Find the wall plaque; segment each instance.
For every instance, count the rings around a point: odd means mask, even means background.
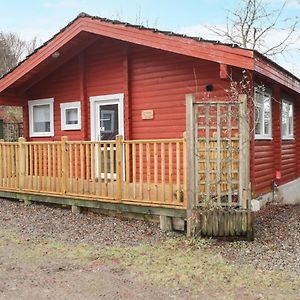
[[[142,110],[141,115],[143,120],[150,120],[154,118],[154,111],[152,110]]]

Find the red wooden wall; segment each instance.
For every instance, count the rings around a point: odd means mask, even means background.
[[[59,140],[62,135],[67,135],[70,140],[90,140],[90,116],[89,97],[94,96],[119,93],[124,93],[125,129],[125,138],[130,139],[165,138],[180,138],[185,130],[185,94],[195,93],[198,100],[210,98],[214,100],[224,100],[226,96],[225,89],[229,87],[229,81],[220,79],[220,64],[155,49],[125,43],[107,38],[99,38],[96,42],[37,84],[28,90],[26,97],[31,100],[49,97],[54,97],[55,117],[55,133],[54,140]],[[282,141],[280,128],[281,118],[281,95],[289,92],[269,81],[265,85],[271,88],[275,99],[272,106],[273,114],[273,140],[252,140],[251,147],[251,179],[255,196],[271,191],[271,183],[275,176],[275,171],[281,171],[282,178],[280,183],[284,183],[297,178],[300,174],[300,162],[296,155],[300,152],[300,143],[299,138],[291,141]],[[82,121],[82,131],[60,131],[60,103],[69,101],[81,101]],[[298,138],[300,134],[300,105],[296,102],[300,100],[291,95],[295,100],[295,134]],[[154,120],[142,120],[141,111],[152,108],[154,112]],[[206,93],[205,86],[212,83],[214,88],[211,93]],[[27,104],[25,104],[25,115],[27,112]]]
[[[27,92],[27,98],[31,100],[50,97],[54,97],[55,117],[55,136],[49,139],[58,140],[65,134],[72,140],[90,140],[90,116],[89,97],[94,96],[119,93],[124,93],[125,119],[125,138],[136,139],[159,138],[170,138],[181,137],[185,129],[185,93],[197,93],[197,99],[207,98],[207,94],[205,88],[207,84],[214,84],[214,90],[208,95],[214,99],[224,99],[225,94],[224,89],[228,86],[228,82],[219,78],[219,64],[140,46],[129,46],[125,43],[105,38],[101,38],[89,47],[79,56],[72,59],[52,74],[31,88]],[[81,100],[82,122],[82,131],[60,131],[60,103],[65,102],[78,101]],[[154,120],[142,120],[141,111],[151,108],[154,112]]]
[[[219,64],[210,62],[198,60],[187,57],[147,48],[140,47],[136,47],[132,50],[131,57],[131,90],[132,136],[133,139],[154,138],[172,138],[181,137],[186,128],[185,119],[185,94],[192,93],[197,93],[197,99],[206,98],[205,88],[207,84],[214,84],[214,89],[209,96],[213,98],[224,98],[225,93],[224,90],[228,84],[227,82],[219,79]],[[141,112],[143,109],[154,109],[154,120],[141,120]]]
[[[60,118],[61,120],[60,109],[60,103],[65,102],[80,101],[80,84],[79,61],[78,57],[73,58],[67,63],[45,79],[31,88],[27,93],[27,99],[32,100],[46,98],[54,98],[54,129],[55,135],[54,140],[60,140],[62,135],[67,135],[74,140],[82,140],[82,131],[61,131],[61,125]],[[43,139],[48,140],[52,138],[34,138],[37,140]],[[28,111],[26,108],[26,116],[23,117],[28,119]]]
[[[258,196],[272,191],[272,180],[275,180],[279,184],[283,184],[298,178],[300,174],[299,169],[300,159],[298,154],[300,149],[299,136],[300,132],[299,128],[300,116],[299,96],[291,94],[289,95],[288,91],[276,84],[271,84],[266,82],[264,85],[272,90],[272,139],[268,140],[254,140],[251,159],[251,177],[253,192],[253,196]],[[293,100],[294,106],[294,139],[290,140],[283,140],[281,136],[281,103],[283,95],[288,95],[290,100]],[[281,173],[281,180],[276,180],[276,170]]]

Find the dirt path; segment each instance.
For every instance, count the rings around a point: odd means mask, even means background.
[[[170,296],[170,291],[167,292],[139,281],[129,272],[117,262],[113,262],[109,264],[98,261],[93,261],[93,257],[79,252],[71,257],[64,257],[65,250],[62,255],[55,254],[55,247],[58,252],[62,250],[60,245],[46,243],[41,246],[31,242],[20,239],[7,231],[1,234],[0,251],[0,299],[81,299],[165,299]]]

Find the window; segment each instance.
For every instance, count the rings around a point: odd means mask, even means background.
[[[293,138],[293,103],[283,99],[282,102],[282,126],[281,124],[282,132],[282,138],[286,139]]]
[[[114,132],[114,115],[115,111],[111,110],[101,110],[101,114],[100,118],[101,124],[101,129],[103,129],[102,132],[106,133],[110,133]]]
[[[81,119],[80,102],[69,102],[67,103],[61,103],[60,108],[61,106],[61,130],[80,130],[81,128]]]
[[[255,97],[254,101],[255,109],[254,117],[255,123],[255,138],[258,139],[271,139],[272,137],[272,120],[271,99],[271,95],[270,91],[267,91],[256,87],[255,92]]]
[[[29,123],[30,137],[39,137],[54,136],[54,131],[53,104],[54,100],[53,97],[48,99],[44,99],[34,100],[28,101],[29,113]]]

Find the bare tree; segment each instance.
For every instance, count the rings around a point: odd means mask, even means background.
[[[20,38],[18,34],[14,33],[10,33],[0,32],[0,76],[1,76],[17,65],[24,57],[32,52],[35,48],[37,44],[37,39],[35,38],[28,42]]]
[[[219,36],[223,37],[226,41],[234,43],[246,48],[258,50],[265,55],[272,56],[282,53],[289,48],[291,44],[295,43],[298,38],[296,31],[299,23],[299,19],[298,16],[285,18],[283,15],[287,0],[284,1],[278,9],[271,9],[270,4],[263,0],[241,0],[239,6],[233,10],[228,11],[225,29],[215,26],[207,27],[213,32]],[[276,36],[276,40],[271,43],[267,41],[271,34]]]

